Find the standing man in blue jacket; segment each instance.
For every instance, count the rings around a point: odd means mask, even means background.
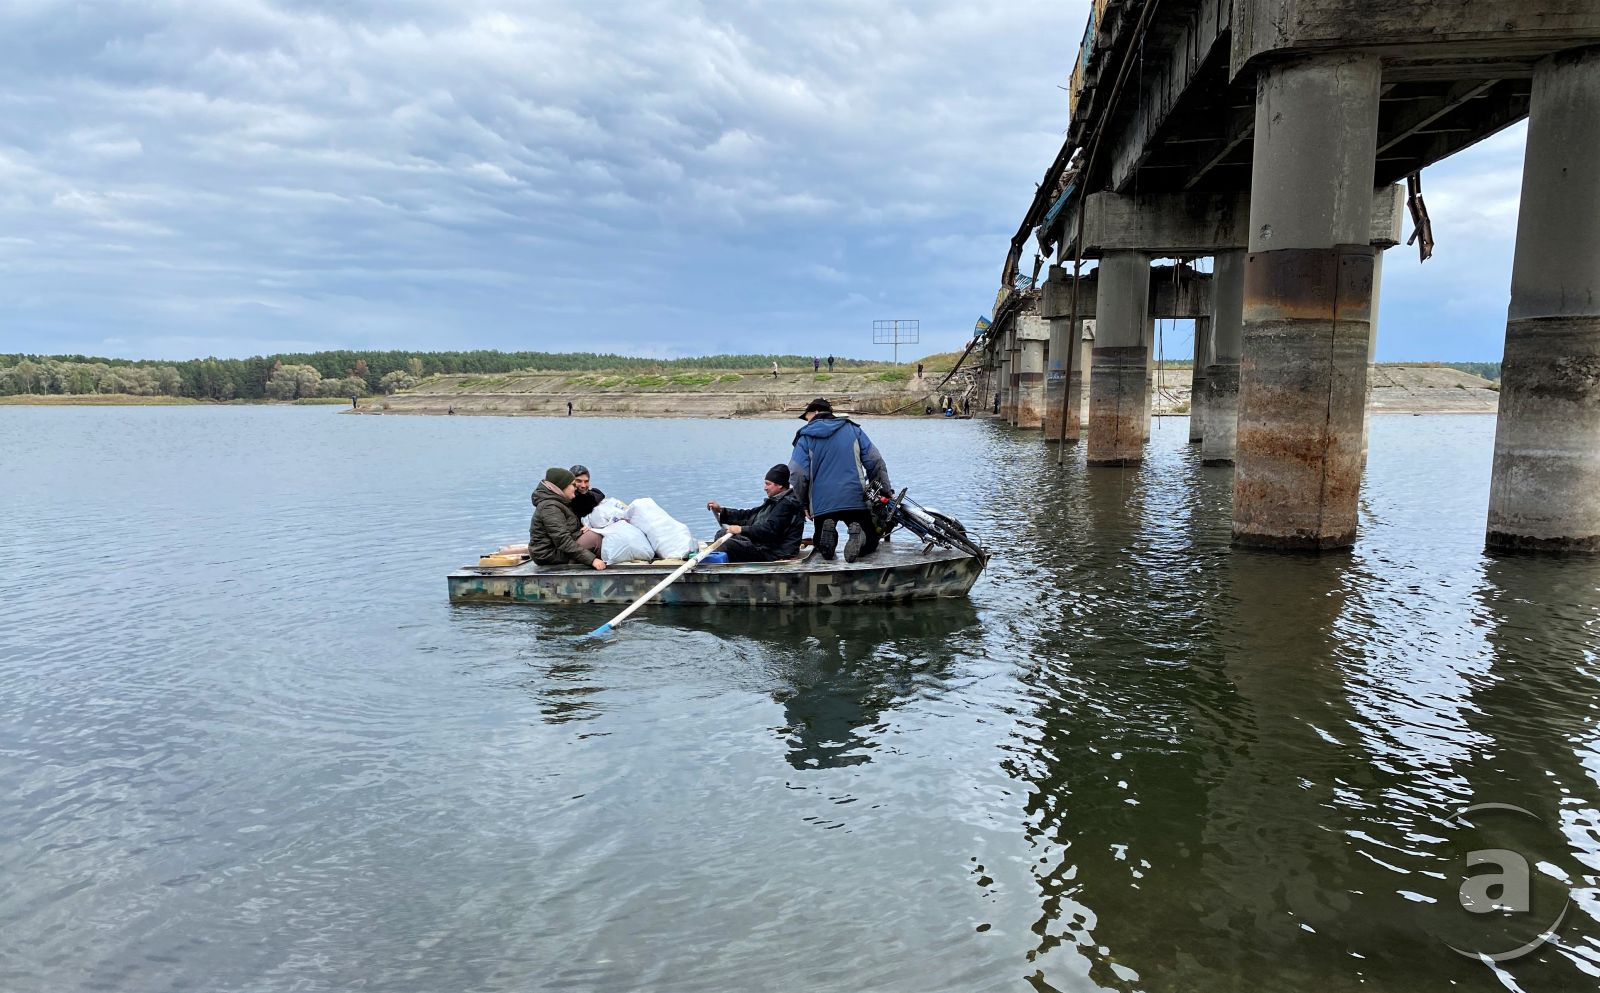
[[[837,523],[846,523],[849,535],[844,554],[847,563],[875,552],[880,538],[871,520],[866,492],[869,482],[877,483],[887,492],[892,491],[885,462],[862,428],[847,418],[835,417],[830,402],[820,397],[810,402],[801,417],[808,423],[796,433],[789,467],[791,489],[816,523],[812,545],[823,559],[834,560],[837,544]]]

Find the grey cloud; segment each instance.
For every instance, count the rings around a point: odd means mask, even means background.
[[[14,318],[0,329],[0,349],[77,350],[105,341],[127,354],[200,348],[238,355],[277,341],[334,346],[619,348],[671,355],[722,347],[868,353],[870,320],[889,311],[921,317],[933,348],[957,345],[992,299],[1007,240],[1065,126],[1064,75],[1086,4],[1032,0],[995,9],[947,0],[895,4],[722,2],[567,4],[480,0],[147,0],[143,3],[12,0],[0,19],[0,302]]]

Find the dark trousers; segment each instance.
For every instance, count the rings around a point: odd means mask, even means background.
[[[813,546],[825,556],[832,554],[836,548],[837,534],[836,526],[840,523],[847,525],[856,524],[862,528],[864,539],[861,554],[865,555],[875,551],[879,543],[879,537],[873,525],[870,512],[865,509],[832,512],[815,518],[815,529],[813,537]]]
[[[776,560],[776,556],[772,550],[758,544],[741,534],[729,538],[721,547],[721,551],[726,553],[730,562],[768,562]]]

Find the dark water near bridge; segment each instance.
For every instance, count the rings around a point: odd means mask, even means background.
[[[323,409],[0,409],[0,989],[16,993],[82,990],[1236,990],[1594,989],[1600,972],[1600,565],[1581,560],[1492,560],[1481,553],[1493,421],[1482,417],[1375,418],[1360,543],[1353,554],[1303,559],[1228,549],[1229,472],[1199,467],[1181,419],[1161,423],[1142,470],[1058,468],[1041,444],[983,422],[872,424],[899,486],[966,520],[998,553],[970,601],[900,608],[650,612],[613,644],[575,644],[607,611],[449,607],[442,574],[479,552],[525,535],[529,487],[545,464],[583,459],[615,495],[649,495],[705,533],[705,499],[755,502],[763,469],[785,453],[792,423],[348,417]],[[1529,914],[1467,914],[1458,899],[1468,850],[1516,851],[1530,868]],[[1519,945],[1564,913],[1552,943],[1503,965],[1450,950],[1496,953]],[[1494,810],[1455,819],[1471,803],[1513,804],[1529,813]]]

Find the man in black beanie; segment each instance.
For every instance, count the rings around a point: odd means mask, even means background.
[[[727,533],[734,535],[722,547],[731,562],[765,562],[797,557],[805,526],[805,512],[789,487],[789,468],[781,463],[768,470],[763,484],[767,499],[758,507],[745,510],[726,509],[713,500],[707,504]]]

